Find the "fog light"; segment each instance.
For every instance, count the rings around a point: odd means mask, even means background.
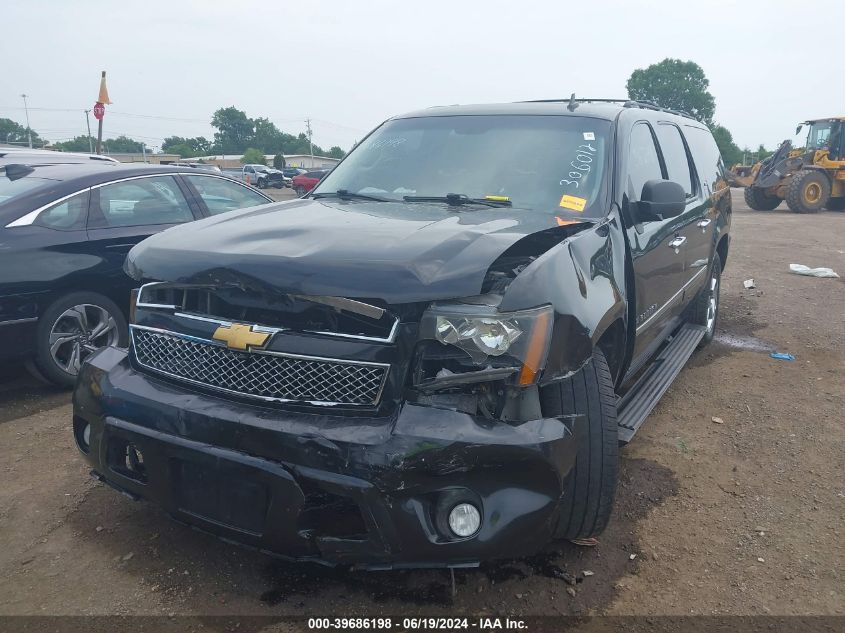
[[[481,521],[479,510],[473,505],[469,503],[460,503],[453,508],[449,514],[448,520],[450,528],[454,534],[460,537],[468,537],[476,533],[480,527]]]
[[[91,429],[90,424],[86,423],[83,429],[82,436],[84,446],[87,450],[90,446],[90,437]]]

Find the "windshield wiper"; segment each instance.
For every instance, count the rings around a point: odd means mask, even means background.
[[[387,198],[371,195],[352,192],[344,189],[340,189],[334,192],[322,192],[316,193],[311,196],[312,199],[329,198],[337,198],[345,200],[351,200],[353,199],[386,202],[394,201]]]
[[[403,196],[404,201],[409,202],[444,202],[452,206],[461,206],[469,204],[475,204],[493,207],[512,207],[512,202],[508,199],[496,197],[480,198],[471,198],[463,194],[449,193],[444,196]]]

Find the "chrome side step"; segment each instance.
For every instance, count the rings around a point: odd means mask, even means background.
[[[668,344],[654,360],[643,375],[618,403],[618,435],[620,444],[628,444],[689,359],[706,332],[706,328],[701,326],[685,324],[676,333]]]

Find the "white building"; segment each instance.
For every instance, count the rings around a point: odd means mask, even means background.
[[[314,156],[303,154],[297,154],[295,155],[284,155],[286,165],[290,167],[296,167],[308,169],[325,169],[332,168],[340,162],[340,159],[322,156]],[[272,164],[273,155],[266,155],[268,164]]]

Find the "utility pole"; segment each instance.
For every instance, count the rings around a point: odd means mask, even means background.
[[[144,144],[142,141],[142,145],[143,161],[145,163],[147,163],[146,150],[145,142]]]
[[[311,162],[311,168],[315,167],[314,166],[314,158],[312,138],[312,130],[310,120],[310,118],[306,120],[306,127],[309,143]]]
[[[88,133],[89,153],[94,153],[92,136],[91,135],[90,120],[89,116],[90,110],[85,110],[86,120],[87,127]]]
[[[20,94],[24,101],[26,120],[27,125],[28,145],[31,150],[32,148],[32,140],[30,124],[28,115],[27,94]]]

